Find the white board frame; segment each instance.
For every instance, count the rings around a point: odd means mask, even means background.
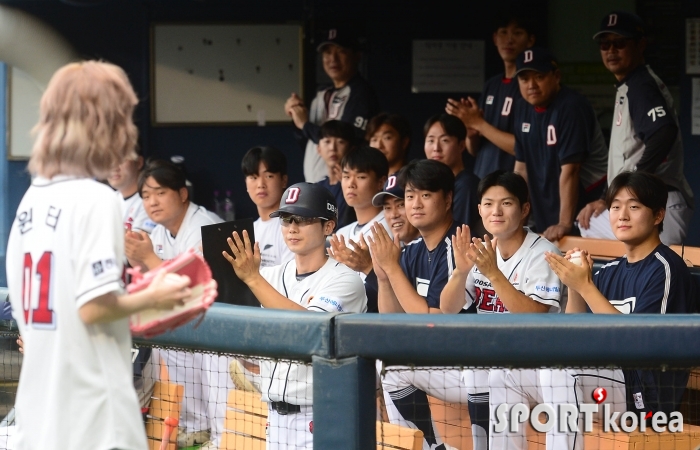
[[[151,123],[156,126],[199,125],[262,125],[280,123],[288,124],[290,119],[284,112],[284,103],[293,91],[303,97],[303,26],[296,23],[274,24],[246,24],[154,23],[151,27]]]

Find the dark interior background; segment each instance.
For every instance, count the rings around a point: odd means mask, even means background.
[[[332,24],[351,24],[366,39],[366,47],[362,71],[378,93],[383,110],[400,113],[408,117],[413,128],[411,157],[422,157],[422,125],[429,116],[443,111],[446,99],[451,96],[463,96],[469,93],[411,94],[411,47],[413,39],[486,39],[486,78],[490,77],[503,69],[490,37],[493,31],[493,18],[504,1],[426,2],[355,0],[351,2],[316,0],[259,0],[255,2],[212,0],[113,0],[85,6],[88,0],[15,0],[0,2],[24,10],[43,20],[63,34],[83,57],[103,59],[118,64],[126,70],[141,100],[136,117],[140,132],[140,144],[143,154],[148,157],[184,156],[189,178],[194,184],[194,202],[212,208],[214,190],[233,190],[237,217],[255,216],[255,208],[246,193],[239,163],[246,150],[257,145],[273,145],[288,155],[290,182],[302,181],[302,150],[294,139],[292,125],[244,126],[179,126],[157,127],[150,124],[150,30],[152,24],[161,22],[254,23],[295,22],[305,26],[305,99],[310,100],[318,85],[317,57],[313,40],[316,31]],[[690,136],[690,110],[691,78],[684,73],[685,62],[682,50],[677,61],[663,61],[665,69],[673,74],[675,65],[681,100],[680,117],[685,145],[686,174],[696,194],[700,194],[700,180],[698,176],[700,136]],[[671,6],[673,23],[671,40],[683,49],[684,17],[700,16],[700,2],[693,0],[637,0],[640,12]],[[8,166],[9,196],[5,215],[8,230],[16,208],[29,183],[25,162],[10,162]],[[547,46],[548,0],[533,0],[529,7],[538,29],[538,44]],[[700,245],[700,224],[696,214],[687,244]]]

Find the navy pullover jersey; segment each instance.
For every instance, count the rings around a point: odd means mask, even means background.
[[[594,276],[595,285],[617,310],[625,314],[644,313],[648,314],[689,313],[694,312],[694,291],[690,273],[681,257],[665,245],[661,244],[642,260],[631,264],[624,256],[604,265]],[[663,372],[659,370],[624,370],[628,411],[663,411],[668,413],[676,411],[688,380],[689,371],[671,370]],[[631,346],[640,344],[629,342]]]
[[[469,225],[474,231],[483,229],[483,224],[478,211],[478,190],[479,178],[465,169],[456,175],[455,180],[452,208],[454,219],[456,223]]]
[[[585,97],[563,85],[552,102],[545,108],[535,107],[523,100],[516,102],[515,109],[515,146],[516,160],[526,164],[532,209],[537,231],[542,232],[550,226],[559,223],[560,202],[559,189],[559,179],[562,165],[580,163],[578,204],[574,214],[589,202],[599,199],[602,191],[605,187],[608,151],[598,122],[592,107]]]
[[[514,102],[521,97],[518,80],[514,78],[505,78],[503,73],[486,80],[482,94],[479,100],[479,106],[487,123],[502,131],[513,133],[514,109]],[[515,157],[502,150],[486,138],[482,138],[481,145],[476,156],[474,172],[480,179],[497,170],[513,171],[515,161]]]
[[[624,314],[637,313],[665,314],[670,313],[688,313],[693,310],[692,283],[689,271],[681,257],[665,245],[661,244],[643,260],[630,264],[624,256],[606,264],[594,274],[594,283],[599,290],[611,303],[617,309]]]
[[[406,246],[402,253],[400,263],[405,275],[413,285],[419,295],[425,298],[430,308],[440,308],[440,295],[455,267],[451,238],[456,232],[457,225],[453,222],[440,243],[430,252],[422,238],[417,239]]]

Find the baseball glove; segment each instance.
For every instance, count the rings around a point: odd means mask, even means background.
[[[156,336],[179,327],[204,314],[214,301],[218,294],[216,281],[212,278],[212,274],[208,265],[201,256],[195,253],[194,248],[190,250],[152,270],[142,274],[138,269],[128,269],[128,273],[132,276],[132,281],[127,287],[127,292],[132,293],[142,290],[149,286],[156,274],[162,271],[189,276],[190,282],[191,296],[186,299],[183,305],[177,306],[171,310],[147,309],[131,315],[130,320],[130,328],[133,335],[148,337]]]

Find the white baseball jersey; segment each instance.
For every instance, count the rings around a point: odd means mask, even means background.
[[[117,195],[121,202],[122,206],[124,227],[134,231],[141,230],[150,234],[156,225],[148,216],[143,205],[142,199],[138,192],[127,198],[124,198],[121,193],[117,192]]]
[[[202,207],[190,202],[188,209],[178,232],[177,236],[172,236],[168,230],[162,225],[157,225],[153,230],[150,237],[152,241],[154,251],[159,258],[166,261],[173,259],[191,248],[199,250],[201,243],[201,227],[204,226],[222,222],[218,216]]]
[[[295,258],[282,265],[260,269],[261,275],[280,293],[289,299],[311,311],[324,312],[348,312],[361,313],[366,312],[367,300],[363,283],[357,273],[330,257],[318,271],[309,274],[297,274]],[[261,360],[262,395],[263,401],[286,402],[297,405],[312,406],[312,366],[308,365],[277,361]]]
[[[294,258],[294,254],[289,249],[284,240],[281,224],[279,219],[275,218],[264,221],[259,217],[254,223],[254,227],[255,239],[259,244],[261,256],[261,267],[270,267],[280,265]]]
[[[207,393],[216,394],[220,391],[210,386],[206,380],[207,365],[211,362],[211,358],[205,358],[203,354],[174,350],[168,350],[161,354],[168,366],[172,378],[179,381],[186,386],[182,405],[180,426],[184,427],[188,433],[210,428],[209,419],[205,400]],[[191,249],[198,251],[201,244],[201,226],[222,222],[219,217],[202,207],[191,202],[176,236],[172,236],[164,226],[159,224],[152,231],[151,238],[154,251],[159,258],[165,261],[170,260]]]
[[[361,225],[356,221],[345,226],[336,231],[335,234],[342,235],[347,243],[348,239],[352,239],[353,241],[358,242],[361,233],[366,239],[367,235],[371,236],[371,228],[374,224],[376,222],[380,223],[387,231],[393,240],[393,234],[387,222],[383,211],[380,211],[375,217],[365,224]]]
[[[544,258],[544,253],[548,251],[560,255],[561,253],[556,246],[544,238],[526,228],[527,232],[525,239],[519,249],[509,258],[505,260],[501,257],[500,250],[496,250],[498,267],[517,290],[536,301],[550,306],[550,312],[560,312],[563,285],[557,275],[553,272]],[[507,308],[502,303],[489,280],[474,266],[468,275],[465,287],[465,297],[467,304],[476,303],[477,313],[508,313]]]
[[[103,324],[86,325],[79,317],[79,308],[98,297],[110,293],[120,294],[124,290],[121,280],[124,251],[122,212],[118,199],[109,187],[91,179],[57,176],[52,179],[36,178],[22,199],[11,231],[7,251],[6,268],[13,313],[24,341],[24,356],[15,406],[17,422],[14,446],[23,449],[61,450],[67,448],[145,450],[147,446],[137,397],[132,383],[131,336],[127,318]]]

